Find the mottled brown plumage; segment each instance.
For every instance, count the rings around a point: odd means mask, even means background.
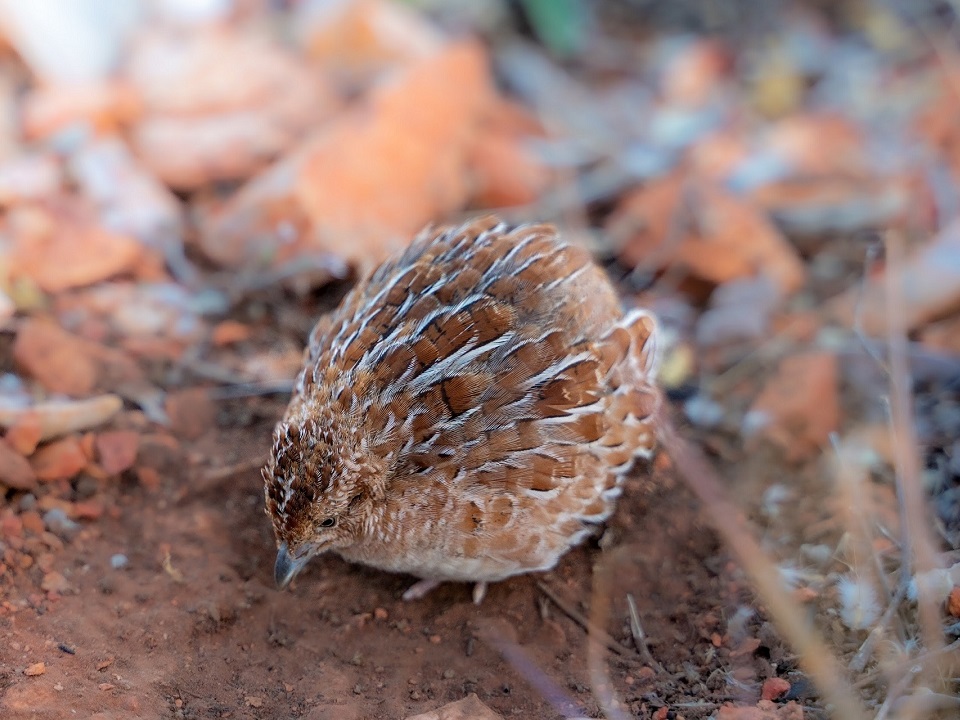
[[[652,384],[656,335],[653,317],[639,310],[624,315],[609,280],[584,249],[562,243],[551,225],[510,227],[488,217],[466,224],[425,231],[406,251],[356,286],[335,311],[321,319],[312,333],[291,403],[276,429],[272,457],[264,472],[266,507],[278,538],[277,581],[283,586],[313,555],[330,549],[348,560],[424,578],[406,597],[416,597],[439,581],[477,581],[481,597],[484,583],[550,567],[611,513],[621,480],[637,456],[649,456],[654,448],[654,420],[660,397]]]

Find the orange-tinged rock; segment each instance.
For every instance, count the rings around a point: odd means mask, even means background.
[[[31,491],[37,488],[36,476],[30,464],[25,457],[14,449],[4,438],[0,438],[0,485],[13,489]]]
[[[33,208],[19,212],[12,225],[13,250],[10,257],[10,273],[13,278],[28,277],[47,293],[57,293],[69,289],[87,286],[120,274],[131,272],[140,259],[142,250],[140,244],[130,236],[112,232],[99,225],[86,207],[65,204],[53,212]]]
[[[626,196],[608,223],[607,230],[616,241],[624,243],[620,258],[628,265],[660,269],[672,265],[684,266],[692,275],[716,284],[761,273],[771,278],[784,296],[802,287],[805,277],[804,267],[797,252],[767,217],[752,203],[712,184],[675,174],[655,181]]]
[[[13,354],[16,364],[32,377],[39,381],[47,390],[74,396],[86,395],[92,392],[97,382],[100,370],[99,364],[89,351],[89,343],[65,331],[54,322],[44,319],[29,319],[20,326],[14,343]]]
[[[469,162],[473,183],[472,204],[486,208],[495,208],[527,204],[536,200],[548,182],[548,172],[544,166],[523,144],[521,139],[503,133],[487,131],[481,134],[474,143],[469,154]]]
[[[960,587],[953,587],[948,597],[947,606],[948,613],[954,617],[960,617]]]
[[[766,679],[762,685],[761,696],[762,699],[771,701],[784,695],[790,690],[791,684],[783,678],[774,677]]]
[[[764,437],[782,448],[788,461],[799,461],[812,457],[828,442],[829,435],[840,427],[840,409],[838,387],[838,363],[835,355],[825,352],[814,352],[785,358],[753,404],[745,422],[760,437]]]
[[[109,475],[116,475],[132,467],[136,461],[140,437],[139,432],[120,430],[99,433],[96,437],[94,443],[98,465]]]
[[[85,468],[88,461],[78,438],[74,436],[69,436],[40,447],[29,460],[38,479],[42,481],[50,481],[72,478]]]
[[[21,515],[23,528],[35,535],[39,535],[43,533],[45,529],[44,523],[39,513],[35,511],[31,510],[29,511],[24,511]]]
[[[318,252],[365,267],[379,263],[427,223],[463,207],[469,196],[467,157],[492,91],[486,55],[479,43],[465,42],[451,45],[401,71],[376,88],[364,105],[325,126],[295,153],[243,189],[201,236],[201,248],[216,262],[230,267],[262,263],[266,256],[276,265],[307,253],[316,257]],[[270,247],[263,244],[270,237],[277,238]]]
[[[74,502],[70,514],[70,518],[88,520],[97,520],[103,515],[104,507],[101,501],[94,499]]]
[[[7,430],[4,439],[16,452],[25,457],[32,454],[42,439],[43,429],[40,416],[35,412],[23,412]]]
[[[45,674],[46,670],[45,663],[43,662],[38,662],[32,664],[25,668],[23,672],[27,676],[33,677],[38,676]]]

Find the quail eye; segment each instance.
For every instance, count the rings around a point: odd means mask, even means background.
[[[335,518],[329,517],[320,522],[320,527],[325,528],[329,528],[333,527],[336,523]]]

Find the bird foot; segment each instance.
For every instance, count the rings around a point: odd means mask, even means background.
[[[406,590],[401,597],[405,601],[411,601],[420,599],[441,584],[441,581],[437,580],[424,579],[417,582]]]
[[[410,601],[422,599],[427,594],[440,585],[443,581],[428,579],[424,579],[417,582],[406,590],[401,597],[405,601]],[[474,604],[480,605],[485,596],[487,589],[487,582],[478,582],[474,585],[472,596]]]

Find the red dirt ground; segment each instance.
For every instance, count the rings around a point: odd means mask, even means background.
[[[603,626],[623,646],[619,653],[604,652],[604,665],[630,712],[648,718],[661,706],[679,710],[687,718],[707,716],[723,701],[754,704],[763,680],[793,667],[768,626],[736,609],[751,602],[744,584],[728,564],[687,491],[666,470],[631,482],[604,539],[570,553],[554,571],[542,577],[524,576],[493,586],[480,608],[472,605],[467,585],[446,585],[419,602],[398,599],[412,579],[352,566],[334,557],[317,559],[286,593],[275,590],[272,580],[273,538],[262,508],[261,480],[253,462],[267,451],[272,420],[282,411],[282,401],[258,398],[224,403],[217,426],[188,447],[188,456],[212,467],[250,460],[249,468],[220,480],[190,469],[170,468],[154,492],[126,480],[106,491],[117,510],[86,526],[55,559],[71,590],[51,600],[37,590],[43,573],[37,566],[15,575],[8,599],[27,598],[29,605],[0,617],[0,715],[8,719],[84,717],[111,718],[404,718],[473,694],[505,717],[548,718],[600,714],[588,675],[586,630],[545,597],[537,583],[543,582],[577,611],[589,616],[592,575],[611,578],[612,611]],[[638,655],[630,631],[626,594],[634,596],[652,656],[663,667],[652,669]],[[117,552],[129,556],[127,569],[112,569],[110,559]],[[41,661],[42,675],[28,676],[23,670]]]

